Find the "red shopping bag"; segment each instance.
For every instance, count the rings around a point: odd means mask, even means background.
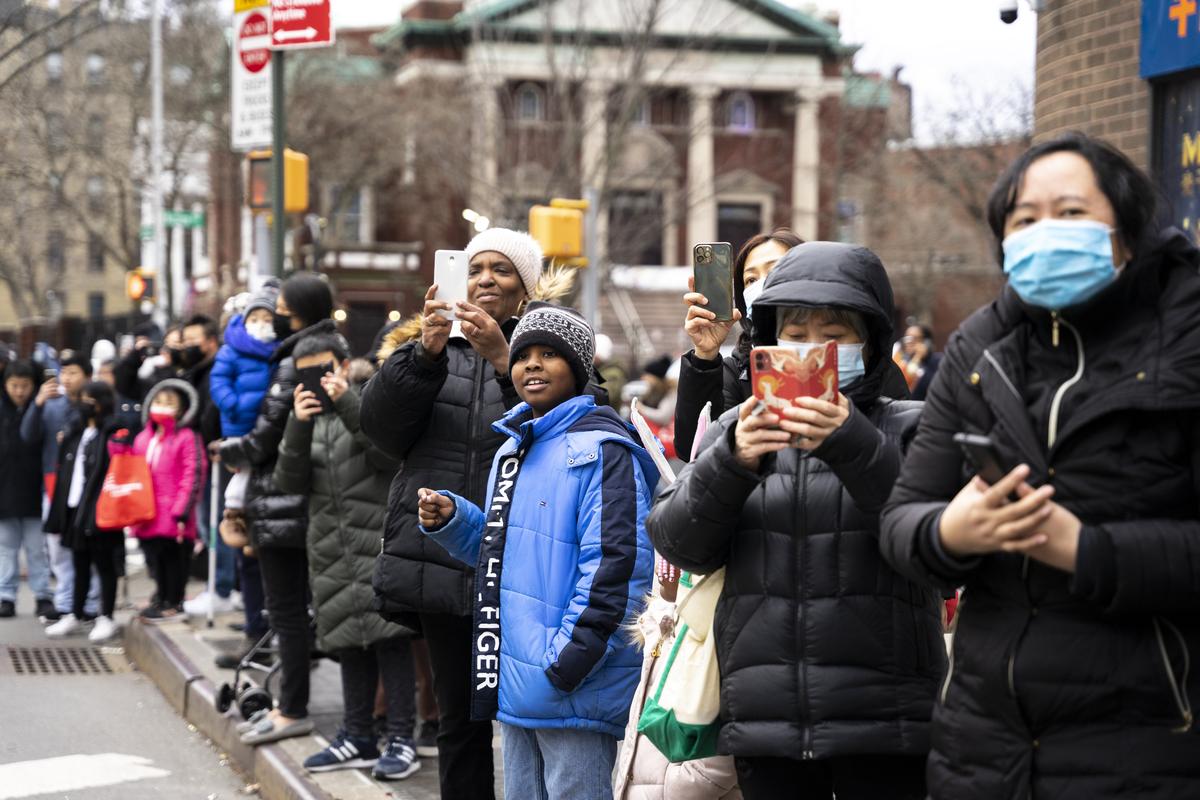
[[[155,501],[150,470],[145,456],[129,453],[117,453],[112,455],[96,508],[96,527],[103,530],[116,530],[153,520],[156,514]]]

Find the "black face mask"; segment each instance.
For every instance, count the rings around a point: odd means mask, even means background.
[[[177,367],[182,366],[183,362],[183,356],[182,351],[176,348],[165,348],[164,351],[168,358],[171,365]]]
[[[197,345],[192,345],[184,348],[181,354],[180,363],[184,368],[190,368],[195,366],[202,362],[204,358],[204,353],[202,348]]]
[[[289,337],[293,332],[291,328],[291,321],[292,317],[289,315],[283,315],[276,313],[273,319],[274,330],[276,334],[277,340],[281,341]]]

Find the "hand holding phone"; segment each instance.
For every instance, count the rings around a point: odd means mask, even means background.
[[[694,290],[707,300],[706,309],[711,312],[715,321],[728,322],[733,321],[735,308],[733,292],[733,258],[731,244],[723,242],[697,244],[693,250]]]
[[[1002,465],[995,448],[993,441],[987,436],[964,433],[954,434],[953,440],[961,449],[966,460],[973,468],[978,476],[990,486],[995,484],[1002,480],[1008,472]]]
[[[311,393],[312,399],[319,404],[319,409],[312,403],[306,404],[306,412],[309,417],[316,414],[332,412],[334,408],[333,401],[322,384],[322,379],[328,374],[334,372],[336,366],[332,363],[327,363],[304,368],[298,370],[298,383],[296,396],[297,400],[296,409],[300,417],[300,408],[299,393]]]
[[[838,359],[837,342],[831,341],[821,345],[813,345],[803,356],[799,350],[788,346],[755,347],[750,353],[751,383],[754,396],[774,410],[795,406],[800,397],[810,397],[830,403],[838,403]]]

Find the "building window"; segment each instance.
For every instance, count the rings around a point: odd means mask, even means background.
[[[98,53],[93,52],[88,54],[86,58],[86,69],[87,83],[92,86],[97,86],[103,84],[105,79],[106,61],[105,57]]]
[[[525,122],[536,122],[545,120],[545,97],[541,88],[532,84],[524,84],[517,88],[516,97],[516,114],[517,120]]]
[[[184,86],[190,82],[192,78],[192,72],[190,68],[185,65],[181,65],[177,64],[170,67],[169,72],[169,80],[172,85],[177,86]]]
[[[650,97],[643,97],[634,107],[631,122],[632,126],[645,127],[652,125],[652,109]]]
[[[48,187],[53,205],[60,208],[65,202],[64,183],[61,174],[51,172],[49,176],[48,181]]]
[[[99,175],[92,175],[87,179],[86,188],[88,208],[90,213],[97,214],[102,213],[105,207],[106,182],[104,177]]]
[[[101,292],[90,292],[87,297],[88,311],[88,317],[92,320],[100,320],[104,318],[105,314],[105,295]]]
[[[363,193],[361,189],[341,186],[334,186],[331,191],[331,225],[334,239],[339,242],[354,243],[362,243],[361,229],[363,218]]]
[[[720,203],[718,207],[718,240],[731,243],[736,251],[744,242],[766,229],[763,224],[761,206],[757,204],[732,204]]]
[[[105,256],[103,243],[101,239],[94,234],[90,234],[88,238],[88,271],[94,273],[103,273],[105,270]]]
[[[90,150],[95,153],[102,153],[104,149],[105,139],[105,119],[103,115],[97,114],[92,114],[88,116],[87,133],[87,145]]]
[[[57,84],[62,81],[64,68],[63,56],[61,52],[54,51],[47,54],[45,61],[47,81],[53,84]]]
[[[403,152],[402,185],[408,186],[415,185],[416,181],[417,151],[417,143],[415,137],[411,134],[405,138]]]
[[[46,258],[47,264],[52,272],[63,272],[65,265],[65,238],[63,232],[59,230],[52,230],[47,234],[46,251]]]
[[[618,191],[611,194],[608,238],[610,260],[615,264],[633,266],[658,266],[663,264],[663,243],[664,217],[662,193],[649,191]]]
[[[46,122],[46,132],[48,148],[53,152],[57,152],[62,150],[66,147],[67,141],[65,119],[62,114],[52,112],[46,114],[45,118]]]
[[[756,127],[755,108],[754,101],[747,92],[735,92],[729,98],[726,108],[726,123],[728,128],[736,131],[745,132],[753,131]]]

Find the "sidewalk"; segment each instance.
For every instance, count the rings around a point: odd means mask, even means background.
[[[420,772],[401,782],[375,782],[366,770],[349,770],[310,775],[300,766],[305,758],[324,747],[341,726],[342,702],[339,665],[325,659],[313,670],[309,711],[317,729],[314,735],[295,738],[255,749],[241,744],[233,727],[242,720],[235,707],[224,717],[216,711],[213,701],[220,684],[233,681],[233,670],[218,669],[213,660],[218,653],[235,649],[242,636],[228,626],[243,619],[240,612],[218,616],[210,630],[204,620],[167,622],[153,625],[131,622],[125,630],[125,642],[130,658],[147,674],[182,715],[210,738],[259,784],[262,796],[269,798],[299,798],[303,800],[435,800],[439,797],[437,759],[423,758]],[[131,601],[143,602],[152,589],[144,578],[131,580]],[[499,732],[495,737],[496,798],[503,798]],[[192,597],[204,589],[203,583],[190,582],[186,596]],[[255,681],[262,673],[253,673]]]

